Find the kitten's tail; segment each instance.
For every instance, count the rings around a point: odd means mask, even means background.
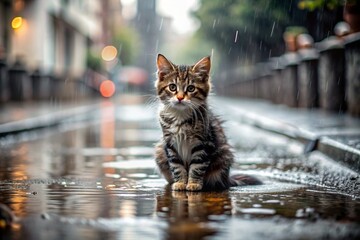
[[[262,183],[263,182],[256,178],[256,177],[244,174],[238,174],[230,176],[230,183],[231,187],[238,186],[255,185],[261,185]]]

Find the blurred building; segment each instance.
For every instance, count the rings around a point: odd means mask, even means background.
[[[132,22],[138,33],[140,37],[140,43],[139,50],[140,48],[140,53],[137,58],[136,65],[146,70],[148,74],[148,78],[146,84],[144,84],[144,91],[152,91],[153,83],[152,79],[156,70],[155,65],[156,57],[159,52],[159,47],[163,44],[164,36],[166,36],[167,31],[170,27],[171,18],[165,17],[158,14],[157,9],[157,0],[137,0],[137,8],[136,15],[132,21]]]
[[[69,81],[78,80],[84,77],[87,66],[87,54],[90,49],[95,49],[95,52],[100,56],[101,48],[110,43],[115,30],[122,23],[121,10],[121,0],[0,0],[0,59],[5,59],[9,67],[18,60],[24,63],[26,70],[30,73],[38,69],[44,74],[51,75],[59,79]]]
[[[101,27],[101,36],[98,43],[101,43],[98,45],[104,45],[111,44],[114,36],[119,29],[124,25],[125,25],[125,21],[122,15],[122,7],[121,0],[100,0],[101,4],[101,11],[100,15]]]
[[[158,43],[159,27],[158,16],[156,10],[156,0],[137,0],[137,11],[135,19],[133,21],[142,41],[140,46],[141,52],[137,60],[137,65],[145,69],[149,73],[155,72],[154,66],[155,68],[154,60],[156,56],[157,47]]]
[[[33,69],[38,68],[44,72],[59,75],[65,75],[76,78],[81,76],[86,66],[86,53],[90,43],[96,41],[101,32],[100,17],[101,1],[70,0],[16,0],[12,1],[1,1],[1,8],[6,14],[1,14],[1,45],[4,50],[6,58],[9,62],[14,62],[17,58],[21,58],[29,69]]]

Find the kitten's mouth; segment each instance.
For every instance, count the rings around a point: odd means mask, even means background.
[[[181,102],[179,101],[175,101],[177,102],[173,101],[171,105],[176,108],[182,109],[186,108],[187,105],[182,101]]]
[[[185,104],[181,102],[176,102],[175,101],[174,106],[185,106]]]

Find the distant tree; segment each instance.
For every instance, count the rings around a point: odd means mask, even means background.
[[[88,50],[86,58],[86,61],[87,67],[95,71],[101,72],[103,69],[102,60],[99,54],[97,54],[90,50]]]
[[[230,63],[244,62],[252,62],[257,61],[281,54],[284,50],[284,46],[282,36],[286,27],[290,25],[304,25],[305,20],[304,17],[305,14],[298,9],[296,1],[266,0],[214,0],[210,1],[204,0],[200,0],[200,8],[193,14],[201,21],[201,26],[198,31],[202,35],[204,39],[209,39],[214,42],[222,54]]]
[[[317,9],[327,8],[328,9],[333,10],[347,3],[354,4],[359,0],[300,0],[298,4],[298,7],[301,9],[307,9],[313,11]]]
[[[128,65],[133,64],[136,57],[138,53],[138,46],[136,45],[139,41],[138,39],[139,37],[135,30],[131,28],[124,26],[117,31],[113,40],[115,47],[118,49],[119,53],[119,58],[121,61],[123,65]]]

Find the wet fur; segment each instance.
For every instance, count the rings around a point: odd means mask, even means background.
[[[236,183],[229,179],[229,173],[234,157],[223,130],[220,119],[211,112],[207,103],[207,98],[211,88],[210,78],[209,74],[210,70],[210,58],[206,57],[202,59],[194,65],[188,66],[176,65],[169,61],[164,56],[159,54],[157,60],[157,80],[155,85],[158,97],[161,103],[159,114],[159,121],[163,132],[163,136],[161,140],[156,146],[156,162],[162,174],[169,183],[172,184],[172,189],[177,191],[186,190],[190,191],[211,190],[225,190]]]

